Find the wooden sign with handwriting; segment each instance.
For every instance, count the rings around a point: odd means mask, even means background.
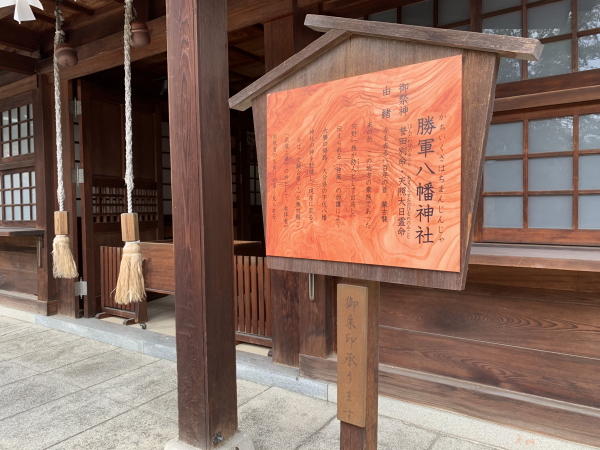
[[[462,94],[462,55],[445,58],[271,94],[267,98],[267,144],[266,241],[267,255],[274,256],[456,272],[460,272]]]

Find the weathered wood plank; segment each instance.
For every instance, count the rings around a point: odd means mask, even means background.
[[[511,346],[501,345],[396,329],[382,326],[380,332],[380,361],[385,364],[484,384],[514,391],[599,408],[600,404],[600,394],[598,390],[598,372],[600,368],[600,359],[583,358],[558,353],[546,352]]]
[[[525,429],[560,438],[594,446],[600,446],[600,438],[597,432],[597,424],[600,417],[600,410],[560,401],[553,400],[461,380],[392,367],[380,363],[379,368],[379,393],[386,396],[479,418],[521,429]],[[300,374],[305,377],[332,382],[336,382],[336,358],[324,359],[304,355],[300,355]]]
[[[325,32],[332,30],[348,31],[354,34],[400,40],[456,48],[497,53],[501,56],[527,60],[538,61],[542,51],[542,44],[535,39],[493,35],[435,28],[367,21],[311,14],[306,17],[305,25],[315,30]]]
[[[28,93],[37,89],[38,85],[38,80],[36,75],[29,77],[4,86],[0,87],[0,99],[4,99],[17,96],[23,94]]]
[[[0,50],[0,69],[8,70],[8,71],[30,75],[34,75],[36,72],[36,65],[37,59],[12,52],[4,50]]]

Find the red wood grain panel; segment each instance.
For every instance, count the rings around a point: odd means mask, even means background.
[[[266,237],[267,255],[274,256],[456,272],[460,272],[462,82],[462,56],[459,55],[305,87],[269,94],[267,104],[267,178]]]

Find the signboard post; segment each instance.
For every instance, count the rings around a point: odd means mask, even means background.
[[[266,233],[267,263],[273,269],[330,275],[342,278],[337,287],[338,418],[341,422],[341,449],[375,449],[377,445],[377,419],[379,296],[381,281],[455,290],[464,288],[488,129],[492,111],[499,56],[538,60],[542,49],[538,40],[308,15],[305,25],[328,33],[229,100],[231,108],[242,109],[252,106],[255,121],[263,211]]]

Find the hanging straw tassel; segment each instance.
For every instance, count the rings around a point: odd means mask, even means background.
[[[145,299],[146,295],[143,274],[142,255],[139,243],[139,239],[138,216],[136,212],[129,214],[121,214],[122,237],[125,242],[115,295],[115,302],[118,304],[128,304],[134,302],[139,302]]]
[[[53,242],[53,274],[54,278],[61,278],[70,279],[78,277],[77,267],[72,254],[70,246],[70,241],[68,235],[68,212],[64,211],[55,211],[54,215],[55,227],[55,231],[56,235]]]

